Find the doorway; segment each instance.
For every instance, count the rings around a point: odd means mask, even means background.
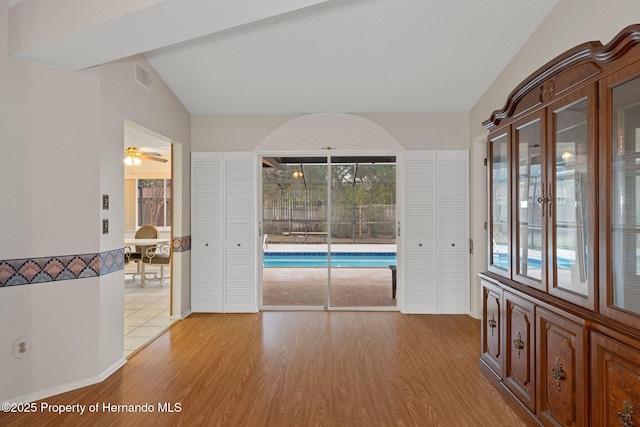
[[[262,309],[371,309],[396,310],[397,221],[396,214],[396,155],[352,156],[334,156],[262,157],[262,211],[261,220],[262,242],[261,261],[262,268],[261,305]]]
[[[174,321],[171,317],[171,294],[172,284],[171,263],[152,262],[171,255],[172,227],[173,161],[171,141],[129,121],[125,121],[124,130],[124,242],[131,255],[136,251],[140,252],[140,256],[134,257],[125,265],[124,284],[124,356],[129,357],[165,330]],[[128,239],[151,238],[163,241],[154,245],[154,256],[150,260],[145,251],[151,247],[127,244]],[[143,227],[147,231],[143,234],[138,234]],[[146,260],[143,264],[142,251]],[[153,235],[148,234],[152,229]]]

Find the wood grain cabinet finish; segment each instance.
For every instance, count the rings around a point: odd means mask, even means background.
[[[534,425],[640,427],[640,23],[626,27],[606,45],[594,40],[578,45],[540,67],[511,91],[502,109],[494,111],[483,124],[487,130],[488,240],[487,270],[480,275],[483,283],[483,309],[480,368],[484,374]],[[491,336],[493,321],[500,338]]]
[[[493,371],[501,376],[503,375],[502,366],[503,368],[502,333],[502,289],[498,286],[486,281],[482,281],[483,291],[483,319],[485,319],[481,326],[481,336],[482,341],[481,345],[482,351],[481,358]]]
[[[591,334],[591,374],[592,396],[591,426],[597,427],[612,426],[632,427],[640,425],[640,354],[637,349],[622,344],[595,332]]]
[[[586,360],[587,330],[579,325],[543,309],[537,308],[536,313],[537,380],[537,415],[546,426],[572,426],[577,427],[587,425],[588,419],[586,396]]]
[[[505,371],[504,382],[506,386],[532,410],[535,410],[535,365],[534,360],[535,352],[533,338],[534,340],[535,304],[505,291],[504,296],[506,313],[505,318]]]

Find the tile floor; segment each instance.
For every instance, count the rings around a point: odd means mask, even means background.
[[[170,274],[165,267],[165,279],[162,287],[157,283],[148,283],[145,287],[141,287],[139,275],[133,280],[131,275],[135,272],[135,264],[133,263],[125,268],[124,298],[124,356],[127,357],[132,353],[160,334],[173,323],[169,315],[170,301]]]

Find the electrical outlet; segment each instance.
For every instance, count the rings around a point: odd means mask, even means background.
[[[31,349],[31,344],[29,338],[22,336],[15,340],[14,345],[14,356],[19,359],[23,359],[30,355]]]

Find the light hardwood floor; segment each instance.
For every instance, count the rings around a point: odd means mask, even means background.
[[[99,404],[99,412],[61,415],[42,413],[20,415],[0,413],[0,426],[157,425],[298,426],[525,426],[524,422],[508,407],[500,395],[478,371],[480,322],[466,315],[404,315],[392,312],[263,312],[254,314],[195,314],[179,322],[132,358],[125,366],[101,383],[46,399],[45,404]],[[154,413],[121,413],[107,411],[103,405],[152,405]],[[173,413],[160,412],[158,404],[181,410]]]

